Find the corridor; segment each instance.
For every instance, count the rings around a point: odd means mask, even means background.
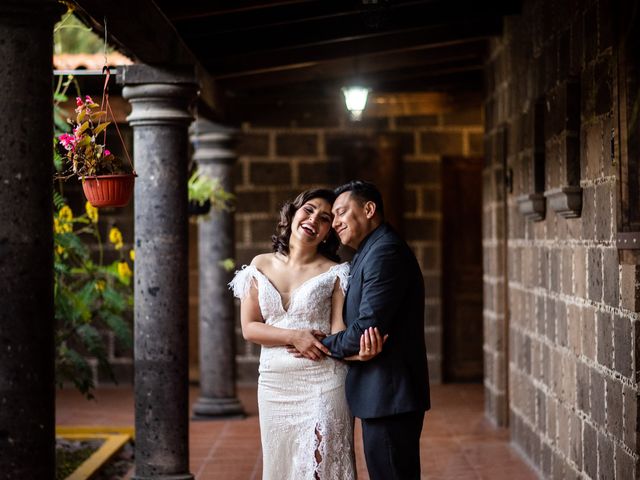
[[[532,480],[538,477],[509,444],[508,430],[494,428],[484,419],[483,388],[478,384],[449,385],[432,386],[432,409],[426,416],[421,445],[423,480],[467,480],[486,479]],[[261,456],[255,387],[240,387],[238,393],[248,415],[245,419],[218,421],[190,421],[190,468],[197,480],[259,480],[261,476]],[[95,425],[132,426],[134,422],[133,391],[127,387],[98,389],[95,401],[87,401],[74,390],[69,389],[56,392],[56,425]],[[360,431],[356,430],[356,441],[358,476],[359,480],[368,480],[360,439]],[[193,387],[190,392],[191,403],[197,399],[198,390]]]

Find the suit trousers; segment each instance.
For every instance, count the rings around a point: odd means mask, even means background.
[[[420,438],[423,424],[424,412],[419,412],[411,412],[384,417],[365,419],[361,419],[364,449],[368,472],[371,480],[420,480]]]

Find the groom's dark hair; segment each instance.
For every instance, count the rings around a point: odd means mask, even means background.
[[[379,218],[384,219],[384,208],[382,196],[377,187],[372,183],[360,180],[353,180],[338,187],[334,190],[336,197],[345,192],[349,192],[352,197],[358,200],[361,205],[371,200],[376,206],[376,213],[381,217]]]

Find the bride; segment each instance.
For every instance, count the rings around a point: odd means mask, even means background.
[[[346,401],[344,387],[347,368],[344,363],[326,356],[330,353],[318,339],[346,328],[341,315],[349,272],[348,263],[337,263],[338,236],[331,228],[332,220],[331,207],[336,195],[331,190],[317,189],[303,192],[292,202],[286,202],[281,211],[277,232],[273,237],[273,253],[257,255],[249,265],[238,271],[230,285],[235,296],[241,299],[241,322],[243,335],[246,340],[262,345],[259,370],[258,399],[263,457],[263,480],[346,480],[355,478],[352,429],[353,423]],[[381,351],[383,341],[377,331],[366,330],[361,337],[359,354],[346,360],[369,360]],[[300,354],[297,358],[286,351],[288,346],[296,349]]]

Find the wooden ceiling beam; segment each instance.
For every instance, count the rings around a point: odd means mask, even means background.
[[[454,25],[459,22],[488,20],[501,17],[504,11],[499,2],[482,3],[475,0],[460,0],[456,3],[446,0],[391,2],[389,8],[379,15],[379,25],[372,27],[369,21],[370,17],[351,2],[344,2],[351,6],[350,10],[326,15],[312,16],[304,10],[292,18],[280,15],[270,19],[266,19],[259,16],[254,19],[246,15],[237,15],[233,18],[196,20],[176,23],[176,27],[188,43],[206,42],[208,50],[214,55],[224,55],[241,54],[251,51],[272,51],[292,45],[319,44],[347,39],[355,40],[368,38],[372,35],[397,32],[403,30],[442,25]],[[218,26],[216,20],[222,20]],[[328,12],[333,10],[327,7]]]
[[[353,59],[342,59],[314,64],[296,69],[245,75],[241,74],[215,78],[222,88],[234,90],[250,88],[306,82],[334,82],[343,83],[355,77],[357,72],[359,77],[365,80],[369,78],[376,79],[383,75],[409,68],[416,70],[435,70],[445,68],[453,63],[459,66],[464,65],[482,65],[485,48],[485,41],[479,41],[466,44],[455,45],[436,49],[424,49],[402,52],[396,52],[381,54],[374,54],[359,58],[355,69]]]
[[[307,17],[311,18],[335,15],[351,11],[357,6],[357,2],[341,0],[285,0],[273,1],[235,0],[231,2],[212,2],[208,0],[191,0],[184,2],[175,2],[175,0],[161,0],[156,2],[171,21],[177,25],[191,23],[209,22],[212,28],[227,30],[242,28],[251,25],[258,25],[262,22],[266,24],[277,22],[293,21],[297,19]]]
[[[96,32],[104,36],[105,22],[109,42],[119,50],[139,62],[151,65],[159,65],[169,68],[193,68],[200,85],[200,98],[213,109],[218,102],[218,91],[212,76],[202,65],[199,58],[190,50],[173,26],[152,0],[111,0],[107,2],[100,0],[74,0],[76,7],[75,14]]]
[[[312,44],[301,46],[297,45],[270,51],[250,52],[240,55],[232,55],[219,57],[209,56],[205,44],[196,52],[213,75],[219,76],[243,72],[252,72],[290,65],[327,61],[342,58],[357,57],[375,53],[397,51],[419,47],[441,47],[486,38],[499,34],[502,30],[502,21],[499,17],[479,22],[461,22],[455,25],[445,25],[407,30],[370,36],[366,38],[352,39],[343,39],[326,43]]]

